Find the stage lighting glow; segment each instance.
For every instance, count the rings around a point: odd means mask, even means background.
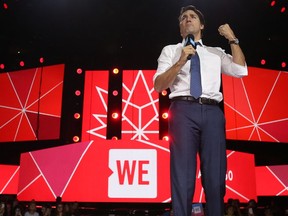
[[[118,95],[118,91],[116,90],[114,90],[112,94],[114,95],[112,96],[117,96]]]
[[[75,93],[76,96],[80,96],[81,95],[81,91],[80,90],[76,90]]]
[[[286,9],[287,5],[283,2],[285,1],[279,1],[273,0],[270,2],[270,6],[273,7],[278,10],[282,13],[286,12]]]
[[[40,63],[44,63],[44,58],[42,57],[40,57],[39,61]]]
[[[287,66],[286,62],[282,62],[281,64],[282,68],[285,68]]]
[[[116,112],[114,112],[113,114],[112,112],[112,117],[113,119],[117,119],[119,116],[120,115]]]
[[[83,72],[81,68],[79,68],[76,70],[77,74],[82,74],[82,72]]]
[[[4,3],[3,6],[4,9],[8,9],[8,4]]]
[[[167,90],[164,90],[161,92],[162,96],[166,96],[167,94]]]
[[[169,141],[169,137],[168,136],[164,136],[163,135],[162,140],[167,141]]]
[[[168,113],[166,112],[165,111],[162,115],[163,120],[164,119],[167,119],[168,117]]]
[[[118,68],[114,68],[113,71],[114,74],[118,74],[119,73],[119,69]]]
[[[81,115],[78,113],[74,113],[74,118],[76,119],[80,119]]]
[[[22,67],[25,66],[25,62],[24,61],[20,61],[19,65]]]
[[[79,142],[80,139],[79,136],[74,136],[73,139],[74,142]]]
[[[265,65],[266,64],[266,60],[264,59],[262,59],[260,63],[262,64],[260,65]]]
[[[118,140],[118,137],[116,136],[114,136],[110,139],[114,140]]]
[[[5,67],[5,65],[4,64],[0,64],[0,69],[4,69]]]

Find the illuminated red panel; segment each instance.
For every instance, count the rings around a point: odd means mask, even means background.
[[[5,96],[0,98],[0,142],[33,140],[58,139],[60,135],[60,124],[62,101],[62,95],[64,71],[64,64],[50,66],[30,69],[0,74],[0,93]]]
[[[0,171],[1,175],[0,182],[0,194],[17,194],[18,189],[19,173],[19,166],[11,165],[0,165]]]
[[[287,88],[288,78],[288,73],[272,70],[263,69],[259,68],[249,67],[249,75],[244,78],[234,78],[224,75],[223,76],[224,107],[226,119],[226,129],[227,139],[275,142],[288,142],[288,133],[284,130],[279,130],[279,128],[288,128],[288,103],[282,102],[288,100]]]
[[[78,143],[73,145],[65,146],[30,152],[21,154],[20,167],[19,187],[18,198],[20,200],[27,200],[36,199],[39,201],[55,201],[56,197],[58,196],[62,197],[67,185],[68,185],[71,177],[73,177],[74,172],[78,165],[84,152],[87,150],[88,143]],[[68,157],[63,157],[64,153]]]
[[[256,167],[256,183],[257,195],[260,196],[287,196],[288,194],[288,165],[279,165],[277,166],[266,166]]]
[[[82,141],[86,141],[98,139],[106,139],[107,116],[108,98],[108,83],[109,71],[86,71],[85,74],[84,98],[83,111],[82,134]]]
[[[226,184],[226,188],[225,203],[230,198],[237,199],[241,202],[247,202],[251,199],[257,200],[256,191],[255,179],[255,175],[254,156],[251,154],[244,153],[232,151],[227,151],[227,163]],[[197,171],[198,175],[196,181],[196,185],[194,198],[193,202],[205,202],[204,190],[203,190],[201,182],[201,174],[199,171],[199,165],[200,163],[198,158],[198,166]]]
[[[98,143],[95,141],[74,144],[21,154],[21,168],[19,182],[19,192],[17,198],[22,201],[27,201],[33,199],[33,197],[39,201],[55,201],[56,196],[61,196],[63,201],[98,202],[163,202],[169,199],[170,195],[169,182],[169,166],[166,165],[169,161],[168,142],[160,141],[153,143],[137,141],[129,141],[98,140]],[[135,169],[132,168],[132,163],[136,164]],[[138,152],[142,156],[136,155],[134,154]],[[119,190],[125,192],[119,194]],[[64,153],[67,157],[62,157]]]
[[[153,140],[159,140],[159,122],[158,105],[159,107],[158,93],[154,90],[153,85],[152,78],[155,73],[155,70],[124,70],[123,73],[122,100],[122,139],[129,139],[136,140],[134,139]]]
[[[34,198],[40,201],[55,201],[57,196],[61,196],[63,201],[100,202],[170,202],[169,159],[169,142],[159,140],[155,141],[111,140],[91,140],[93,141],[74,144],[21,154],[18,200],[23,201],[28,201]],[[241,201],[246,202],[250,199],[256,199],[254,164],[254,157],[248,154],[233,152],[228,152],[227,193],[225,199],[232,198],[237,198]],[[199,177],[197,179],[196,191],[194,199],[195,203],[204,201],[204,197],[202,188]],[[66,157],[62,157],[65,153]]]

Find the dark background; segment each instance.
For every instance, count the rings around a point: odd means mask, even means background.
[[[270,0],[223,0],[219,1],[199,0],[184,1],[174,0],[62,0],[6,0],[9,6],[7,10],[1,8],[0,15],[1,32],[0,37],[0,63],[7,63],[6,71],[18,65],[17,61],[21,59],[27,59],[26,66],[35,59],[36,63],[41,55],[48,63],[72,61],[79,64],[99,68],[109,68],[116,65],[121,65],[124,69],[136,68],[155,69],[158,57],[164,45],[181,42],[177,20],[181,6],[193,4],[202,11],[206,19],[206,26],[204,41],[207,45],[218,46],[228,49],[227,41],[219,35],[217,29],[221,24],[229,23],[239,40],[246,55],[248,66],[259,66],[261,57],[268,60],[266,67],[273,68],[279,68],[282,61],[287,60],[288,48],[287,40],[288,36],[287,30],[288,12],[280,13],[280,6],[288,6],[287,1],[278,0],[276,6],[270,7]]]
[[[39,57],[45,58],[44,65],[62,63],[66,65],[64,85],[63,106],[61,130],[61,136],[59,140],[50,141],[14,143],[0,143],[0,163],[19,164],[19,153],[73,142],[66,137],[71,136],[71,130],[81,130],[81,126],[73,125],[69,120],[74,111],[68,109],[75,106],[75,102],[69,96],[69,92],[76,85],[83,84],[83,79],[75,79],[74,68],[79,67],[85,69],[110,69],[116,66],[125,69],[156,69],[158,56],[165,45],[181,42],[178,25],[178,16],[181,7],[190,4],[194,5],[204,13],[206,24],[203,41],[206,45],[219,46],[230,52],[227,40],[218,34],[217,28],[224,23],[229,23],[235,34],[239,38],[241,46],[246,56],[248,66],[263,67],[271,69],[288,71],[288,67],[282,68],[280,63],[288,60],[288,35],[287,31],[288,11],[280,13],[281,6],[288,7],[287,1],[278,0],[276,6],[271,7],[269,0],[223,0],[219,1],[203,0],[180,1],[176,0],[40,0],[1,0],[0,19],[0,63],[6,64],[3,72],[23,69],[19,67],[19,60],[25,60],[25,68],[39,67]],[[254,153],[256,158],[256,165],[288,164],[287,149],[288,144],[278,143],[248,142],[228,140],[227,145],[228,149]],[[264,66],[259,63],[263,57],[268,63]],[[8,9],[3,8],[4,3],[8,4]]]

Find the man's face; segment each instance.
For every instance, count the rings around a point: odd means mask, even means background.
[[[201,25],[200,20],[197,14],[192,10],[187,10],[181,15],[180,20],[179,27],[180,25],[180,33],[183,38],[184,38],[189,34],[198,35],[200,40],[201,36],[201,30],[204,29],[204,25]]]

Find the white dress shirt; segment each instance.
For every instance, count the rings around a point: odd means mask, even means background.
[[[202,44],[202,40],[199,41],[202,46],[198,45],[196,49],[200,59],[201,80],[202,88],[202,93],[201,97],[213,99],[219,102],[223,99],[223,95],[220,91],[221,79],[221,72],[225,74],[230,75],[234,77],[242,77],[248,75],[248,70],[247,65],[243,66],[237,64],[232,61],[232,56],[226,53],[222,48],[218,47],[209,47]],[[162,51],[158,59],[158,67],[153,79],[155,82],[156,77],[166,71],[176,63],[179,59],[181,55],[182,49],[185,43],[185,39],[183,42],[178,44],[165,46]],[[169,96],[170,99],[177,96],[190,96],[190,61],[189,59],[182,68],[171,86],[169,87],[171,92]]]

